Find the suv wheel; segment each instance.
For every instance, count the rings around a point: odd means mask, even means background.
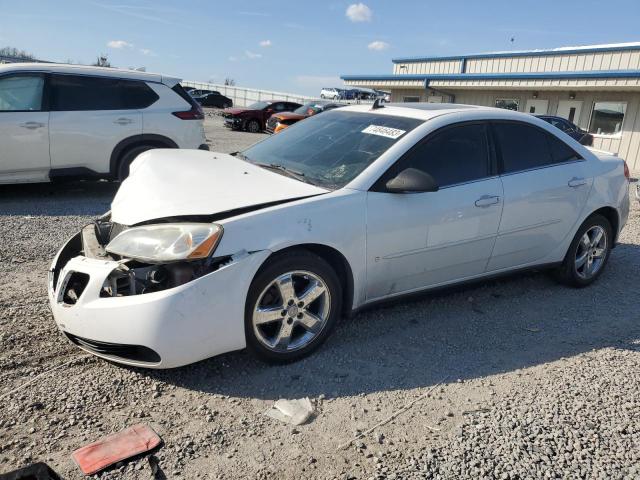
[[[118,166],[117,177],[121,182],[128,177],[131,163],[142,153],[146,151],[155,148],[152,146],[144,145],[131,148],[123,155]]]
[[[308,355],[322,344],[332,331],[340,315],[342,293],[339,280],[334,270],[324,259],[310,252],[298,251],[275,257],[256,275],[250,287],[245,306],[245,333],[248,347],[258,356],[268,361],[283,362],[292,361]]]
[[[260,125],[260,123],[256,120],[250,120],[247,124],[246,128],[248,129],[246,130],[252,133],[257,133],[261,130]]]

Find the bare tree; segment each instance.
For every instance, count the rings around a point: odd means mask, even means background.
[[[227,77],[226,79],[225,77],[224,84],[226,86],[235,86],[235,80],[231,78]]]
[[[0,48],[0,56],[6,56],[19,58],[29,60],[35,60],[35,56],[32,54],[23,50],[20,50],[14,47],[6,47]]]
[[[96,62],[93,63],[92,66],[105,67],[110,67],[112,66],[108,59],[108,55],[106,54],[100,54],[97,58]]]

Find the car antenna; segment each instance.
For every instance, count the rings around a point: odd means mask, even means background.
[[[380,109],[380,108],[384,108],[384,106],[380,98],[376,98],[371,108],[371,110]]]

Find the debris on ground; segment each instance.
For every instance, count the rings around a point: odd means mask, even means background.
[[[297,426],[306,423],[314,412],[314,408],[309,398],[306,397],[301,399],[291,400],[281,399],[275,402],[273,406],[265,412],[265,415],[277,420]]]
[[[73,452],[72,457],[81,470],[86,475],[91,475],[121,461],[152,450],[159,446],[162,440],[158,435],[149,425],[140,423],[85,446]]]

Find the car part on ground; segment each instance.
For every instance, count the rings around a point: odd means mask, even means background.
[[[347,313],[405,295],[500,275],[526,268],[556,267],[564,262],[565,279],[582,286],[599,277],[629,214],[629,177],[622,158],[584,147],[547,123],[529,115],[497,109],[452,105],[378,105],[374,108],[360,104],[316,115],[233,156],[199,151],[155,150],[140,154],[113,201],[109,218],[72,238],[53,260],[49,284],[50,305],[59,328],[78,346],[105,358],[132,365],[160,368],[174,367],[247,346],[268,361],[291,361],[311,352],[326,339],[344,309]],[[213,233],[194,233],[205,224],[225,229],[223,236],[212,241]],[[134,233],[126,248],[109,248]],[[189,253],[209,245],[194,259]]]

